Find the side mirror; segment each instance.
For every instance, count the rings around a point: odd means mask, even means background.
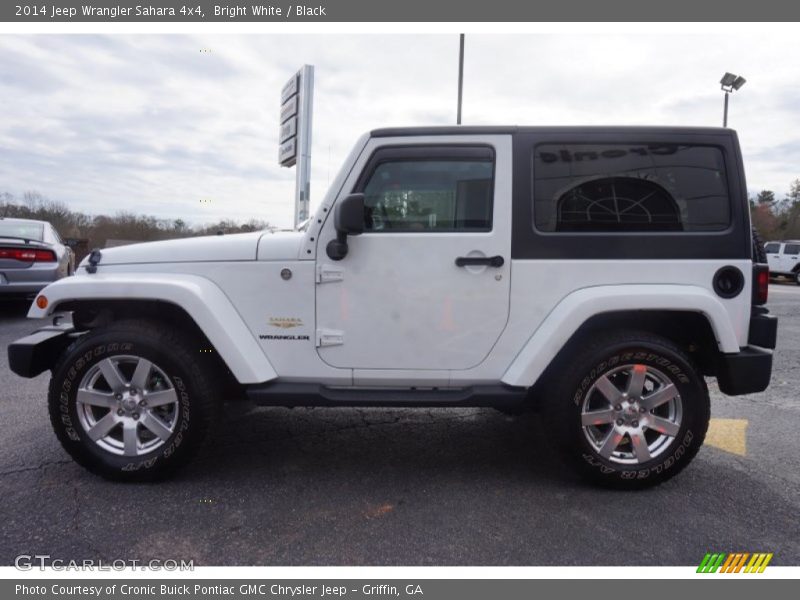
[[[348,253],[347,235],[360,235],[364,230],[364,194],[359,193],[349,195],[336,204],[334,215],[334,224],[337,234],[336,239],[330,241],[326,248],[327,255],[333,260],[342,260]]]

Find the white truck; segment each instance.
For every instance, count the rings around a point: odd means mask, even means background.
[[[765,244],[764,250],[771,277],[777,277],[781,276],[791,278],[796,284],[800,285],[800,240],[790,240],[788,241],[772,241]]]
[[[89,470],[113,479],[138,480],[164,475],[187,460],[215,426],[228,401],[243,398],[268,406],[487,406],[509,411],[531,408],[541,412],[549,435],[567,459],[595,482],[618,488],[639,488],[663,481],[685,468],[702,445],[709,421],[709,396],[704,377],[715,377],[723,394],[762,392],[769,383],[778,322],[766,309],[769,268],[755,262],[742,160],[736,134],[730,129],[703,128],[469,127],[378,129],[360,138],[312,218],[301,231],[247,233],[141,244],[93,252],[72,276],[49,285],[36,297],[28,316],[53,323],[9,346],[10,368],[28,378],[50,369],[49,408],[54,431],[68,453]]]

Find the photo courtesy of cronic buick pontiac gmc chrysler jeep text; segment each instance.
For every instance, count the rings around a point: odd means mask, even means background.
[[[84,467],[111,479],[138,480],[164,474],[187,460],[204,437],[212,436],[224,402],[244,397],[264,406],[489,406],[507,410],[535,407],[564,457],[597,483],[632,489],[664,481],[688,465],[703,443],[709,421],[709,395],[704,377],[714,377],[723,393],[733,395],[763,391],[769,385],[778,322],[765,308],[770,269],[756,260],[740,149],[734,130],[713,128],[443,127],[376,130],[360,138],[313,217],[301,231],[252,233],[149,243],[92,252],[73,276],[48,285],[36,298],[28,316],[53,323],[8,347],[11,369],[28,378],[50,369],[49,407],[53,427],[64,448]]]

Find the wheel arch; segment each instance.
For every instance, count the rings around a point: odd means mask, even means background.
[[[716,356],[721,352],[739,352],[739,344],[728,313],[722,303],[706,290],[689,286],[611,286],[580,290],[566,297],[548,316],[517,355],[502,378],[503,384],[532,387],[548,373],[556,371],[559,365],[564,365],[581,341],[600,332],[612,330],[637,330],[655,333],[673,341],[687,351],[705,375],[714,375]],[[687,288],[674,290],[668,288]]]
[[[27,315],[32,318],[41,318],[65,311],[73,312],[78,328],[89,329],[105,325],[122,318],[146,318],[185,328],[198,335],[202,343],[206,342],[239,384],[260,383],[274,379],[277,375],[244,321],[221,289],[212,282],[202,277],[181,275],[162,276],[134,274],[110,274],[99,276],[79,276],[61,280],[45,288],[40,294],[48,299],[48,306],[43,310],[34,303]]]

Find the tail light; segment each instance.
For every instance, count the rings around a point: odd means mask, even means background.
[[[753,305],[762,305],[766,304],[768,299],[769,277],[769,269],[768,265],[762,264],[753,264],[753,290],[752,301]]]
[[[18,248],[0,248],[0,259],[10,259],[25,262],[56,262],[56,256],[54,252],[49,250]]]

